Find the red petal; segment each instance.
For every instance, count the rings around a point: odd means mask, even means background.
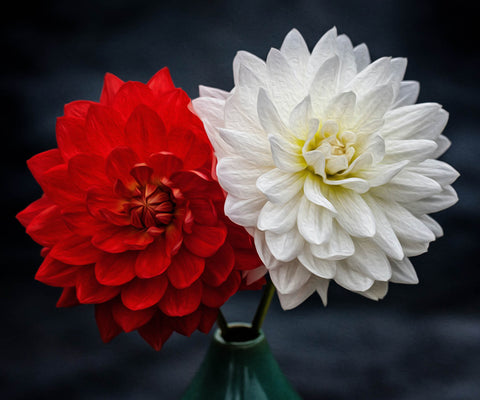
[[[91,237],[97,230],[104,226],[105,226],[105,222],[97,219],[92,216],[88,211],[85,204],[79,204],[71,207],[67,207],[62,209],[62,218],[64,222],[70,231],[80,236],[87,236]]]
[[[218,313],[218,309],[214,308],[210,308],[203,306],[201,307],[202,313],[202,318],[200,324],[198,328],[201,332],[206,334],[209,332],[216,321]]]
[[[119,214],[120,214],[124,211],[123,205],[125,204],[125,200],[118,197],[111,187],[96,187],[90,189],[87,194],[86,199],[87,208],[91,215],[95,217],[101,219],[105,219],[101,211],[105,209],[108,209]]]
[[[103,253],[93,246],[88,238],[76,236],[70,236],[57,243],[52,249],[49,254],[52,257],[67,264],[76,265],[88,265],[96,262]]]
[[[235,252],[235,265],[236,269],[243,270],[249,270],[254,269],[260,266],[262,262],[254,249],[247,250],[241,249],[236,249]]]
[[[98,282],[104,285],[117,286],[124,284],[132,280],[135,276],[135,265],[137,254],[136,252],[126,252],[121,254],[104,254],[95,265],[95,275]]]
[[[32,237],[35,241],[43,246],[51,247],[71,233],[63,221],[59,206],[53,205],[39,213],[29,224],[26,229],[26,233]]]
[[[158,96],[172,90],[176,89],[173,82],[168,68],[166,66],[160,70],[148,81],[147,86],[151,89],[155,96]]]
[[[130,250],[144,250],[149,244],[153,242],[154,238],[145,231],[142,231],[130,226],[122,226],[110,225],[112,226],[107,226],[97,231],[92,239],[92,244],[99,249],[109,253],[121,253]]]
[[[79,118],[84,119],[86,116],[90,107],[90,106],[99,104],[92,101],[83,100],[74,101],[69,103],[64,106],[64,115],[67,117]]]
[[[122,288],[121,297],[123,304],[128,308],[132,310],[138,310],[150,307],[156,304],[163,297],[168,285],[168,280],[164,274],[156,277],[147,279],[136,279],[126,285]]]
[[[159,312],[157,312],[148,323],[138,329],[139,334],[157,351],[161,349],[163,345],[168,339],[171,335],[173,331],[170,323],[168,319]]]
[[[57,302],[56,307],[60,308],[67,307],[72,307],[80,304],[76,296],[76,291],[75,287],[67,287],[65,288],[64,288],[60,297],[58,301]]]
[[[80,270],[77,275],[76,289],[79,302],[83,304],[94,304],[103,303],[115,297],[120,291],[120,287],[116,286],[105,286],[100,284],[96,279],[94,269],[93,267],[87,267]]]
[[[194,224],[192,227],[192,234],[185,234],[183,241],[186,247],[193,253],[201,257],[210,257],[215,254],[225,241],[227,233],[225,226],[222,223],[217,226],[209,226]]]
[[[114,182],[121,180],[125,185],[130,186],[131,184],[135,185],[135,181],[131,175],[130,172],[134,165],[139,162],[139,158],[131,148],[125,146],[121,146],[112,150],[107,158],[106,163],[106,172],[109,178]]]
[[[183,167],[183,163],[181,159],[174,155],[170,153],[164,152],[160,152],[151,155],[146,163],[153,168],[154,172],[154,176],[159,180],[164,177],[170,178],[171,174],[182,169]]]
[[[58,117],[56,123],[56,138],[59,150],[66,161],[77,154],[90,152],[90,148],[86,140],[85,123],[84,119],[68,117]]]
[[[159,307],[166,315],[175,317],[188,315],[195,311],[200,305],[201,299],[202,297],[203,285],[199,279],[191,286],[184,289],[176,289],[172,286],[169,286],[159,303]]]
[[[75,185],[82,190],[86,191],[93,187],[111,185],[111,184],[106,177],[105,172],[105,160],[99,156],[91,154],[79,154],[74,156],[69,160],[68,167],[69,174]]]
[[[188,110],[191,101],[188,95],[180,88],[175,88],[175,89],[164,94],[160,99],[160,103],[156,110],[164,122],[169,132],[172,128],[179,127],[189,127],[194,116],[195,115]]]
[[[64,164],[64,161],[59,150],[57,149],[53,149],[38,154],[30,158],[27,162],[28,167],[36,180],[40,183],[42,176],[48,171],[56,166]]]
[[[126,140],[124,130],[124,123],[121,116],[114,110],[112,108],[100,105],[92,105],[87,113],[86,122],[86,139],[94,153],[106,156],[115,148],[122,145],[126,145]]]
[[[191,210],[195,220],[198,224],[205,225],[217,225],[218,216],[216,212],[215,207],[211,200],[207,199],[191,199],[189,206],[190,210]]]
[[[199,257],[182,248],[173,258],[170,265],[167,270],[168,278],[173,286],[178,289],[182,289],[192,285],[203,273],[205,266],[205,262],[204,258]]]
[[[128,117],[138,105],[143,104],[151,107],[155,102],[155,100],[152,91],[145,85],[139,82],[126,82],[120,89],[116,95],[113,102],[112,107],[124,116]]]
[[[172,131],[167,138],[167,145],[166,150],[174,154],[184,161],[184,170],[194,170],[206,165],[207,162],[211,163],[213,154],[212,150],[209,144],[199,138],[191,132],[187,130],[183,131]]]
[[[202,297],[202,303],[208,307],[217,308],[221,307],[231,296],[237,292],[241,282],[241,278],[240,273],[232,273],[229,277],[223,284],[217,287],[211,287],[207,285],[204,285]]]
[[[100,98],[100,103],[104,105],[112,105],[113,101],[116,94],[124,83],[122,80],[113,74],[107,72],[104,77],[104,83],[102,91]]]
[[[54,204],[54,203],[44,195],[42,197],[32,203],[23,210],[16,215],[16,217],[23,226],[27,227],[34,218],[40,213]]]
[[[171,261],[169,256],[167,256],[165,249],[165,241],[162,237],[158,237],[154,242],[138,255],[135,267],[136,273],[139,278],[149,278],[157,276],[163,273],[168,267]]]
[[[45,172],[38,181],[47,196],[55,203],[61,206],[70,206],[74,204],[83,202],[85,195],[71,180],[68,172],[68,168],[66,164],[62,164],[52,168]]]
[[[198,309],[191,314],[181,317],[172,317],[172,324],[175,331],[185,336],[190,336],[197,329],[200,324],[202,316],[202,311]]]
[[[244,228],[233,223],[227,219],[224,219],[228,229],[228,240],[234,249],[254,249],[254,244],[252,236],[248,234],[248,233]]]
[[[122,332],[122,329],[118,326],[113,317],[112,312],[112,307],[110,303],[104,303],[95,305],[95,317],[100,334],[103,342],[107,343],[120,333]]]
[[[156,112],[143,104],[139,104],[134,110],[126,123],[125,130],[129,146],[144,160],[146,160],[150,154],[163,150],[165,147],[165,137],[166,133],[164,124]]]
[[[157,312],[156,308],[150,308],[142,310],[134,311],[130,310],[123,305],[120,301],[117,301],[113,304],[112,309],[113,317],[116,323],[126,332],[130,332],[144,325],[150,321],[153,315]]]
[[[35,279],[50,286],[63,287],[70,286],[74,286],[76,282],[76,277],[79,270],[86,267],[73,266],[66,264],[54,259],[50,256],[47,256],[39,268],[35,276]]]
[[[173,223],[166,227],[165,235],[166,243],[165,241],[166,250],[166,254],[170,257],[176,254],[179,250],[183,241],[183,237],[182,226],[181,221],[174,217]]]
[[[207,198],[213,201],[218,200],[224,201],[224,195],[218,183],[212,180],[207,177],[193,171],[180,171],[173,174],[170,178],[175,187],[179,188],[186,198],[190,199],[201,198]]]
[[[142,185],[143,186],[149,183],[153,172],[152,168],[151,168],[145,164],[138,164],[134,166],[130,172],[131,176],[134,177],[138,184]]]
[[[213,256],[206,259],[205,271],[202,276],[203,281],[210,286],[218,286],[224,282],[228,277],[233,269],[235,262],[235,254],[229,243],[225,243]]]

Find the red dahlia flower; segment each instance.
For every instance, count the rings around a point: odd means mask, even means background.
[[[106,74],[100,102],[76,101],[66,105],[63,117],[58,118],[56,129],[58,148],[38,154],[28,161],[29,168],[45,194],[16,216],[31,237],[44,247],[42,253],[45,258],[36,275],[36,279],[46,284],[65,288],[56,306],[65,307],[81,304],[95,304],[95,315],[102,339],[107,342],[121,332],[137,331],[157,351],[174,331],[188,336],[197,329],[207,333],[215,321],[219,307],[243,285],[242,278],[245,272],[261,265],[246,230],[231,223],[223,213],[224,193],[211,174],[215,161],[212,149],[201,122],[190,110],[190,99],[184,91],[174,86],[168,70],[164,67],[145,85],[138,82],[124,82],[112,74]]]

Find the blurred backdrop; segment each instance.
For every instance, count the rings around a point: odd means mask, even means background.
[[[315,296],[293,311],[282,311],[276,298],[263,328],[280,366],[304,399],[402,399],[471,400],[480,398],[480,267],[479,262],[480,218],[479,53],[476,35],[478,25],[473,8],[463,1],[369,0],[361,1],[293,0],[226,0],[165,2],[141,0],[84,0],[80,2],[51,1],[13,4],[0,15],[3,60],[1,64],[2,187],[2,306],[0,394],[3,399],[177,399],[190,380],[207,350],[210,337],[196,332],[190,339],[175,334],[160,352],[153,351],[136,333],[122,334],[109,344],[102,345],[93,316],[93,307],[83,306],[72,309],[55,309],[60,290],[43,285],[32,279],[41,261],[40,248],[26,234],[14,215],[42,194],[26,167],[25,160],[35,154],[55,147],[55,119],[63,113],[63,104],[78,99],[98,100],[105,72],[112,72],[124,80],[146,81],[160,68],[168,65],[175,83],[193,97],[198,95],[198,83],[230,90],[232,86],[232,60],[237,50],[247,50],[265,59],[270,47],[279,47],[287,32],[295,26],[304,36],[311,50],[322,34],[334,25],[353,40],[354,45],[366,42],[374,59],[387,55],[409,57],[406,78],[421,81],[420,101],[440,102],[451,114],[445,133],[453,143],[443,158],[462,173],[455,186],[461,202],[435,217],[445,229],[445,236],[432,244],[428,253],[413,259],[421,283],[415,286],[391,285],[389,295],[378,304],[331,285],[328,307],[324,308]],[[223,309],[228,320],[250,320],[261,293],[242,293],[232,298]]]

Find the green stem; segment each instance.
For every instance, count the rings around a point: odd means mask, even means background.
[[[273,296],[275,292],[275,288],[272,282],[268,280],[261,299],[252,322],[252,329],[259,333],[267,313],[272,300]]]
[[[221,332],[221,336],[225,338],[228,330],[228,325],[224,316],[221,310],[219,308],[217,316],[217,324]]]

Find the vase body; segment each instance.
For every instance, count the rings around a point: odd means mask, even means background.
[[[231,340],[225,340],[217,329],[204,360],[181,400],[296,400],[301,400],[300,396],[297,394],[281,371],[262,332],[256,337],[250,340],[248,331],[252,332],[249,324],[237,323],[229,325],[229,330],[236,330],[239,334],[233,336]]]

